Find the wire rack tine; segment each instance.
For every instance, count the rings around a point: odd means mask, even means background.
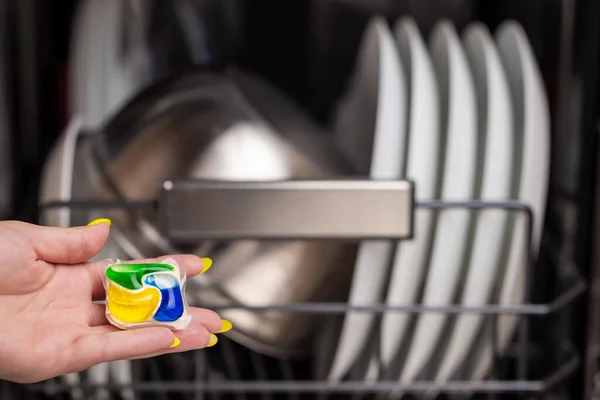
[[[207,366],[205,353],[200,351],[194,351],[194,358],[195,374],[194,381],[197,382],[203,381],[205,373]],[[204,392],[198,390],[195,394],[195,400],[205,400]]]

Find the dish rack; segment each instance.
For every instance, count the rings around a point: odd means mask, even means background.
[[[272,359],[247,350],[223,336],[214,348],[132,362],[135,377],[130,385],[111,384],[100,386],[89,384],[69,385],[58,379],[25,386],[25,392],[33,398],[60,398],[76,390],[91,394],[98,390],[107,390],[118,399],[208,399],[224,397],[235,399],[287,399],[364,398],[397,391],[420,398],[425,394],[433,394],[491,399],[518,398],[555,399],[582,361],[567,333],[569,306],[586,291],[585,281],[574,264],[561,266],[560,282],[554,298],[544,303],[532,303],[533,280],[537,265],[528,259],[525,302],[511,306],[489,305],[478,307],[451,306],[431,307],[416,305],[394,307],[383,304],[353,306],[343,303],[310,303],[256,307],[202,305],[217,310],[237,308],[255,312],[273,311],[322,315],[340,315],[349,311],[364,312],[380,315],[384,312],[403,312],[411,314],[440,313],[450,316],[467,313],[485,315],[485,340],[490,340],[495,351],[493,365],[487,380],[480,381],[416,381],[405,383],[375,379],[333,382],[311,380],[311,367],[306,359],[290,360]],[[150,207],[158,211],[161,231],[166,237],[186,241],[211,239],[228,240],[248,239],[259,240],[363,240],[367,239],[406,240],[413,236],[413,218],[416,208],[430,209],[434,212],[450,212],[461,209],[476,212],[489,209],[501,210],[525,218],[530,239],[534,216],[528,205],[513,201],[499,202],[468,201],[464,202],[414,201],[414,183],[407,181],[372,181],[368,180],[249,182],[242,183],[184,180],[164,181],[158,198],[139,202],[93,200],[58,202],[42,205],[41,212],[54,208],[87,209],[126,209],[132,211]],[[226,207],[241,207],[252,203],[248,212],[262,213],[268,210],[278,209],[278,218],[252,227],[231,219],[221,226],[213,215],[226,216]],[[513,343],[503,354],[499,354],[495,328],[499,317],[513,314],[520,319]],[[332,213],[323,213],[323,198],[344,198],[343,206]],[[196,207],[200,198],[222,206],[218,213]],[[303,202],[290,202],[290,193],[301,193]],[[312,224],[288,224],[292,211],[296,221],[312,221]],[[352,216],[361,212],[360,225]]]

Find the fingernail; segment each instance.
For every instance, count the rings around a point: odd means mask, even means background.
[[[207,257],[202,257],[201,260],[203,264],[203,268],[202,269],[197,275],[203,274],[204,273],[210,269],[212,265],[212,259],[211,259]]]
[[[181,342],[179,338],[175,336],[173,342],[171,346],[168,347],[170,348],[174,348],[180,345]]]
[[[94,220],[87,224],[87,226],[94,226],[102,223],[106,223],[110,228],[111,224],[111,220],[106,218],[100,218],[95,220]]]
[[[218,340],[217,336],[213,334],[210,334],[210,338],[209,342],[206,347],[211,347],[217,344]]]
[[[231,322],[223,319],[222,322],[222,328],[216,333],[223,333],[227,332],[231,330],[233,326]]]

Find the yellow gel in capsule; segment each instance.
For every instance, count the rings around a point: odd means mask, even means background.
[[[140,323],[149,320],[157,309],[161,299],[161,293],[157,288],[151,287],[147,287],[138,291],[130,291],[119,286],[113,283],[110,283],[107,290],[107,301],[106,305],[108,310],[114,318],[124,323]]]

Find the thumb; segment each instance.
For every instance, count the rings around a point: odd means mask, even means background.
[[[38,259],[51,263],[70,264],[75,264],[85,262],[99,253],[108,237],[111,221],[107,219],[99,219],[92,222],[85,227],[79,227],[63,228],[42,226],[24,223],[15,223],[11,227],[27,237]]]

